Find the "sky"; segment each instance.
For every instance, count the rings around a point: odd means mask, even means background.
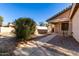
[[[7,24],[8,22],[12,22],[16,19],[20,18],[21,17],[27,17],[31,18],[38,24],[41,22],[45,22],[45,21],[59,12],[66,8],[70,6],[72,4],[66,3],[0,3],[0,16],[2,16],[4,21],[3,20],[3,24]]]

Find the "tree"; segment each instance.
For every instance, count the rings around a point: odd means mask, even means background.
[[[23,40],[26,40],[30,38],[32,33],[33,34],[34,34],[36,27],[36,23],[30,18],[20,18],[16,20],[15,19],[14,25],[15,23],[15,31],[17,39],[21,40],[19,39]]]
[[[2,26],[3,18],[4,17],[0,16],[0,26]]]
[[[44,26],[46,25],[42,22],[40,22],[39,24],[40,26]]]
[[[47,28],[48,24],[47,22],[46,22],[40,22],[40,26],[46,26]]]

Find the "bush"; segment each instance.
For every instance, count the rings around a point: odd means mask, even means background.
[[[30,18],[20,18],[16,20],[15,20],[14,24],[15,22],[15,31],[17,39],[22,40],[26,40],[30,38],[32,33],[33,35],[35,31],[36,23]]]

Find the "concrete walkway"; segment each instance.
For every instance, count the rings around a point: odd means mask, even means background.
[[[49,35],[39,39],[40,40],[28,42],[29,43],[25,44],[26,45],[22,48],[16,48],[18,49],[14,51],[15,55],[26,56],[79,56],[79,45],[77,41],[72,37],[66,37],[60,36],[54,33],[50,35]],[[26,46],[26,47],[25,48],[25,46]]]
[[[15,53],[13,54],[16,56],[68,56],[66,55],[71,56],[79,56],[79,43],[72,37],[66,37],[60,36],[54,33],[50,34],[52,35],[47,35],[40,38],[41,37],[33,38],[37,40],[28,41],[27,43],[25,43],[19,44],[17,48],[15,44],[16,44],[16,41],[14,37],[8,36],[0,36],[0,48],[3,50],[7,50],[7,53],[11,51],[12,53],[9,54]]]
[[[14,51],[15,55],[24,56],[46,56],[51,55],[50,52],[51,51],[49,51],[45,48],[41,46],[43,45],[57,35],[54,33],[52,34],[47,36],[42,38],[42,39],[37,40],[39,41],[33,41],[29,42],[26,44],[27,46],[22,48],[18,48]],[[55,53],[54,51],[53,55]]]
[[[47,44],[43,46],[46,47],[49,51],[52,50],[50,51],[55,51],[59,53],[60,53],[71,56],[79,56],[79,43],[72,37],[65,37],[57,35],[56,37],[52,38],[53,39],[48,42],[47,43]]]
[[[12,56],[13,54],[13,50],[15,50],[16,46],[16,39],[14,37],[10,36],[0,36],[0,57],[1,55],[4,56]]]

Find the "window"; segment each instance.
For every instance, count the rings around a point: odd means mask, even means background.
[[[62,23],[61,26],[61,30],[66,31],[67,31],[69,27],[69,23]]]

